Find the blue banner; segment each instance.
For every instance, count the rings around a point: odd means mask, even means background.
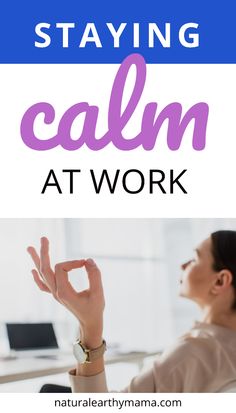
[[[179,0],[145,1],[145,8],[144,2],[123,0],[116,2],[95,1],[83,2],[78,0],[29,2],[25,1],[5,2],[1,5],[0,48],[0,63],[119,63],[128,55],[132,53],[142,54],[148,63],[236,63],[236,49],[235,45],[236,33],[236,5],[234,0],[228,0],[216,2],[203,0],[193,1]]]

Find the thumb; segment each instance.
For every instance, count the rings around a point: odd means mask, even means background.
[[[90,289],[91,292],[99,292],[103,289],[102,284],[101,272],[93,259],[90,258],[85,261],[85,267],[88,277]]]

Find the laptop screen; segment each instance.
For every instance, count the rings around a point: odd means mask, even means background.
[[[58,345],[54,330],[52,323],[6,323],[7,332],[9,341],[10,349],[17,351],[26,350],[49,349],[53,349],[58,348]]]

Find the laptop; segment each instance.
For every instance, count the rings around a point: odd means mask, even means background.
[[[45,358],[56,358],[59,354],[59,347],[54,328],[52,323],[6,323],[6,327],[10,351],[11,356],[21,356]]]

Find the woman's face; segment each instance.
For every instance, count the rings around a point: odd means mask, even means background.
[[[209,300],[210,291],[214,284],[217,278],[217,273],[213,269],[213,257],[211,251],[211,239],[207,238],[195,250],[193,259],[181,265],[183,271],[182,275],[180,279],[180,296],[182,296],[193,300],[202,305],[207,304]]]

